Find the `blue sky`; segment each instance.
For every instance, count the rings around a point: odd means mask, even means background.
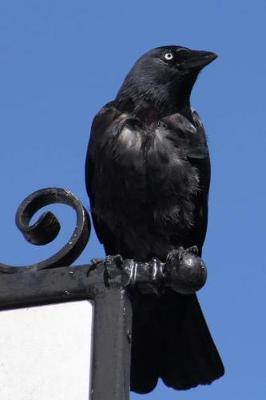
[[[63,231],[56,243],[42,248],[26,244],[14,224],[14,216],[18,205],[23,198],[39,188],[53,186],[69,188],[88,206],[84,183],[84,161],[92,118],[101,106],[113,98],[123,78],[137,57],[150,48],[167,44],[180,44],[194,48],[212,50],[218,53],[219,58],[202,72],[194,89],[192,103],[201,115],[207,131],[212,161],[212,181],[210,197],[210,216],[208,233],[204,249],[204,256],[209,272],[207,284],[199,295],[208,323],[224,361],[226,372],[224,377],[210,386],[198,388],[185,392],[176,392],[160,384],[155,391],[145,397],[132,394],[132,398],[197,400],[264,399],[266,395],[265,366],[266,353],[265,290],[266,282],[265,263],[265,207],[266,201],[265,178],[266,131],[265,120],[266,62],[265,42],[266,32],[265,24],[266,1],[191,0],[180,2],[176,0],[153,1],[149,0],[122,1],[48,0],[0,0],[0,130],[1,134],[0,163],[2,193],[0,210],[1,232],[1,262],[13,264],[28,264],[46,257],[60,247],[69,236],[74,224],[74,216],[61,205],[54,208],[62,219]],[[93,234],[90,243],[78,261],[79,264],[88,262],[91,258],[102,256],[103,252]]]

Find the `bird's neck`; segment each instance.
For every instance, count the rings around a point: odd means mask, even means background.
[[[119,101],[118,104],[119,111],[128,113],[144,122],[148,125],[156,123],[164,117],[171,114],[180,113],[193,122],[189,96],[185,99],[179,102],[177,99],[167,102],[154,101],[143,96],[139,98],[127,98],[127,101]]]
[[[123,112],[127,112],[149,124],[155,122],[168,115],[176,113],[180,113],[190,119],[192,118],[190,100],[191,91],[196,79],[194,76],[189,79],[173,82],[169,82],[169,84],[159,85],[154,86],[150,84],[145,85],[145,82],[141,85],[133,81],[127,81],[120,90],[116,99],[119,109]]]
[[[190,100],[191,92],[197,78],[197,74],[193,74],[186,79],[182,79],[176,80],[175,84],[171,84],[168,90],[168,95],[167,100],[165,104],[166,112],[169,112],[169,114],[175,113],[179,113],[185,116],[190,118],[191,114],[191,105]]]

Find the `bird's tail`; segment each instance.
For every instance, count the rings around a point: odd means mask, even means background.
[[[146,393],[152,390],[156,385],[158,378],[161,377],[165,384],[175,389],[188,389],[201,384],[209,384],[224,374],[224,367],[206,323],[198,301],[196,295],[180,295],[168,289],[162,296],[156,297],[152,295],[142,296],[134,300],[133,335],[131,369],[131,390],[141,393]]]

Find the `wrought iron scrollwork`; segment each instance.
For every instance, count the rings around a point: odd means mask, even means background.
[[[73,234],[67,243],[54,255],[44,260],[28,266],[13,266],[0,263],[0,273],[10,273],[21,272],[27,270],[38,270],[58,267],[66,265],[71,265],[78,257],[86,246],[89,238],[91,226],[89,216],[79,200],[70,191],[60,188],[45,188],[37,191],[28,196],[19,206],[16,215],[16,225],[28,242],[37,245],[44,245],[49,243],[56,238],[60,230],[60,223],[54,214],[49,211],[42,214],[34,224],[30,225],[30,221],[35,213],[45,206],[57,203],[67,205],[73,208],[76,213],[76,225]]]

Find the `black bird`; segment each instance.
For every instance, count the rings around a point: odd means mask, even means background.
[[[86,185],[90,199],[92,216],[96,232],[108,255],[120,254],[124,258],[132,258],[144,262],[155,256],[164,262],[169,252],[180,247],[187,248],[197,245],[200,255],[206,233],[208,212],[208,194],[210,179],[210,161],[204,128],[198,114],[191,108],[190,99],[191,91],[200,71],[217,57],[213,52],[197,51],[178,46],[166,46],[153,49],[142,56],[131,69],[114,100],[103,107],[93,121],[86,161]],[[223,365],[209,331],[196,296],[179,294],[167,288],[160,295],[133,293],[133,335],[131,365],[131,390],[141,393],[149,392],[154,388],[160,376],[167,386],[177,389],[186,389],[202,384],[208,384],[224,374]]]

